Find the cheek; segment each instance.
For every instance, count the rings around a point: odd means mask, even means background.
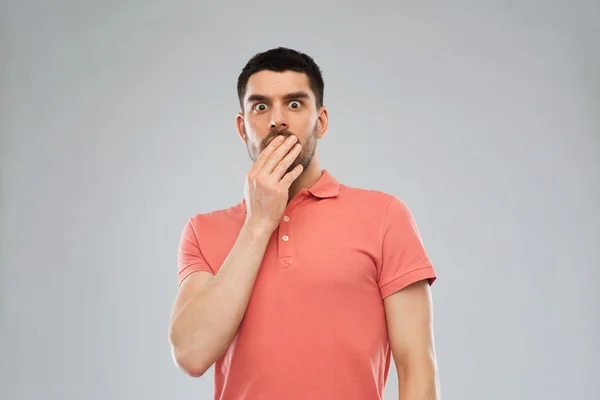
[[[264,140],[267,134],[260,131],[257,131],[256,127],[246,122],[244,125],[244,130],[247,144],[249,148],[257,152],[259,152],[263,150],[265,146]]]
[[[312,134],[315,129],[317,128],[318,124],[318,115],[316,114],[312,115],[311,115],[307,123],[307,128],[311,134]]]
[[[290,127],[292,132],[296,132],[300,135],[305,136],[311,133],[314,129],[317,120],[314,116],[310,115],[298,115],[294,118],[290,118]]]
[[[257,137],[263,137],[268,130],[268,122],[264,116],[249,115],[245,120],[244,124],[246,128],[248,134]]]
[[[244,132],[247,139],[248,140],[253,142],[257,141],[260,137],[259,131],[258,133],[255,126],[255,125],[250,122],[246,121],[243,126]]]

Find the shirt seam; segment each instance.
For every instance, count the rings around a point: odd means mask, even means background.
[[[199,243],[198,239],[198,235],[191,218],[188,219],[188,220],[194,233],[194,238],[200,254],[205,263],[214,275],[216,273],[215,272],[204,255]]]
[[[380,234],[380,268],[379,268],[377,280],[379,281],[381,277],[383,270],[384,254],[383,256],[384,240],[384,236],[385,228],[387,223],[387,219],[389,214],[389,210],[393,201],[395,197],[391,195],[391,198],[387,206]]]

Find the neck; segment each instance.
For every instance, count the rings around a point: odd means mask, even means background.
[[[311,187],[318,181],[321,176],[322,172],[315,154],[308,168],[302,171],[301,175],[293,182],[289,189],[289,193],[288,202],[302,190],[307,189]]]

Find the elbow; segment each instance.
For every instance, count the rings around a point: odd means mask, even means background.
[[[207,369],[206,365],[203,361],[201,357],[198,356],[197,352],[192,352],[182,341],[173,326],[171,326],[168,334],[169,342],[171,349],[171,354],[174,362],[177,367],[188,375],[195,378],[203,376]]]
[[[224,354],[225,350],[219,351],[221,347],[218,343],[216,344],[208,338],[197,335],[194,337],[184,337],[172,326],[169,333],[169,339],[171,347],[171,351],[173,359],[178,368],[185,372],[189,376],[197,378],[203,376],[210,367]]]
[[[396,367],[399,379],[418,379],[426,381],[433,381],[437,379],[437,367],[435,359],[428,357],[423,357],[421,359],[396,363]]]
[[[203,376],[207,370],[207,369],[199,365],[189,364],[178,364],[180,369],[185,372],[188,376],[195,378],[199,378]]]
[[[401,394],[400,398],[416,398],[439,399],[440,393],[438,373],[435,360],[429,358],[411,362],[401,362],[396,364],[398,379],[399,391]]]
[[[180,350],[178,347],[172,347],[172,356],[175,363],[177,367],[188,375],[194,378],[198,378],[203,376],[208,369],[201,361],[198,357],[193,357]]]

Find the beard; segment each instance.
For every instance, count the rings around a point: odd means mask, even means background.
[[[298,165],[303,165],[303,172],[307,170],[313,158],[316,151],[317,131],[317,123],[316,123],[310,134],[305,142],[302,142],[298,136],[298,143],[302,145],[302,148],[299,154],[289,167],[285,173],[289,173]],[[249,156],[254,163],[262,151],[267,147],[271,140],[280,135],[286,138],[293,135],[293,133],[285,129],[277,129],[271,130],[267,136],[261,141],[259,145],[249,142],[246,130],[244,125],[244,135]]]

